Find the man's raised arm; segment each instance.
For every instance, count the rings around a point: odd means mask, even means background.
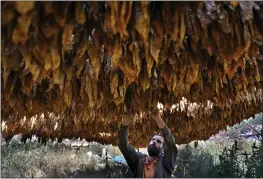
[[[138,165],[139,159],[139,157],[136,151],[128,142],[128,128],[130,121],[132,121],[135,116],[133,115],[124,115],[123,118],[122,122],[121,127],[118,133],[118,146],[128,164],[132,172],[136,172],[135,171]]]
[[[175,139],[174,135],[172,134],[170,130],[165,123],[161,117],[159,110],[156,110],[152,112],[151,116],[155,121],[157,125],[161,131],[161,135],[163,136],[165,144],[163,159],[163,162],[164,166],[168,172],[172,173],[172,172],[174,169],[176,159],[178,151],[176,146]]]

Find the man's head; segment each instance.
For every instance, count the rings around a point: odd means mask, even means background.
[[[162,153],[164,145],[164,140],[162,136],[158,135],[154,135],[151,140],[147,149],[148,150],[148,154],[153,157],[157,157]]]

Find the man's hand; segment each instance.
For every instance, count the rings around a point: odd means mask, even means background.
[[[159,109],[154,109],[156,110],[152,110],[151,114],[151,118],[156,122],[157,126],[161,129],[163,129],[165,126],[166,125],[161,116],[160,113]]]
[[[132,120],[133,121],[135,119],[135,115],[133,114],[124,114],[122,120],[122,125],[124,126],[128,126]]]
[[[157,121],[161,119],[161,117],[159,109],[155,109],[151,111],[151,118],[155,121]]]

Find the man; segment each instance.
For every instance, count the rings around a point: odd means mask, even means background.
[[[166,178],[171,177],[172,172],[174,168],[177,155],[177,148],[175,144],[175,139],[171,132],[163,120],[160,115],[159,110],[151,113],[151,118],[155,121],[161,132],[161,135],[154,135],[151,140],[147,149],[149,155],[145,155],[141,153],[136,151],[128,142],[128,126],[131,120],[135,117],[131,115],[124,115],[122,122],[121,127],[118,134],[118,145],[120,150],[123,154],[127,162],[129,167],[133,174],[133,177],[144,178]]]

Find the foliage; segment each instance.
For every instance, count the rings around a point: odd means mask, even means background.
[[[115,149],[110,146],[106,146],[96,143],[90,143],[87,147],[79,146],[72,146],[50,141],[46,145],[42,145],[37,141],[27,141],[25,144],[20,142],[19,140],[12,139],[8,145],[2,142],[1,149],[1,176],[14,178],[21,177],[43,177],[47,178],[52,177],[68,177],[78,171],[82,171],[89,172],[105,170],[106,166],[105,155],[104,148],[110,148],[108,151],[108,159],[114,158],[115,154]],[[113,165],[112,160],[108,160],[109,166]]]
[[[175,170],[173,174],[177,177],[205,177],[207,176],[207,172],[210,166],[213,165],[213,158],[211,154],[202,149],[199,150],[195,148],[193,148],[189,145],[186,145],[184,149],[180,151],[179,151],[177,160],[176,164],[177,163]]]
[[[241,163],[240,154],[241,149],[239,147],[237,142],[235,142],[229,150],[226,146],[220,155],[219,156],[219,163],[212,168],[211,168],[209,172],[208,172],[210,176],[208,177],[233,177],[238,178],[242,177],[242,170],[240,165],[239,167],[240,161]]]
[[[262,139],[263,133],[262,125],[263,121],[262,115],[257,115],[255,119],[251,119],[242,123],[242,125],[236,125],[225,132],[223,132],[207,141],[206,140],[207,145],[202,147],[192,146],[189,144],[179,148],[179,152],[177,160],[177,165],[173,173],[175,177],[225,177],[229,178],[252,177],[263,177],[263,143]],[[249,127],[249,129],[255,131],[254,135],[258,136],[252,140],[246,137],[246,135],[241,136],[239,132],[245,127]],[[261,131],[257,130],[261,128]]]
[[[217,155],[213,155],[208,151],[204,150],[206,149],[191,147],[190,145],[186,145],[181,151],[180,149],[177,160],[177,164],[173,173],[174,177],[188,177],[186,178],[194,177],[203,178],[207,177],[212,178],[223,177],[230,178],[253,177],[263,177],[263,148],[262,144],[256,146],[256,143],[252,144],[253,151],[249,153],[243,149],[239,143],[235,141],[230,148],[226,147]]]

